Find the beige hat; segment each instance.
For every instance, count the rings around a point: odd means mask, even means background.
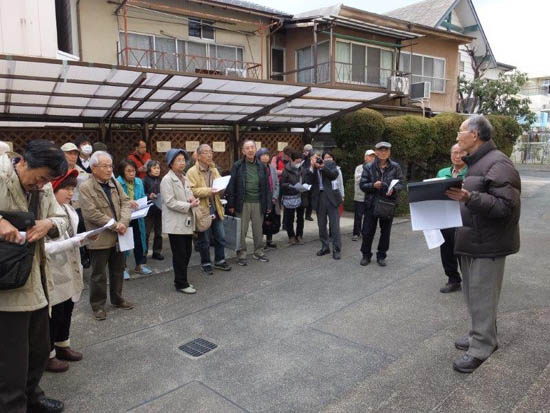
[[[79,148],[73,143],[69,142],[67,143],[66,143],[61,146],[61,150],[64,152],[77,151],[79,151]]]
[[[370,149],[365,152],[365,156],[375,155],[375,152],[371,149]]]

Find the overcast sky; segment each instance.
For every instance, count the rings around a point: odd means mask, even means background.
[[[517,66],[519,70],[531,74],[550,75],[550,0],[472,0],[477,12],[484,30],[497,61]],[[339,0],[252,0],[252,1],[290,13],[297,13],[331,5],[338,4]],[[418,2],[418,0],[344,0],[344,4],[361,9],[377,13],[383,13],[401,7]]]

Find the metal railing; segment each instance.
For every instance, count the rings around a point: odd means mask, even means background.
[[[215,75],[230,77],[260,79],[262,78],[262,65],[257,63],[247,62],[229,59],[216,58],[200,55],[192,55],[146,49],[130,48],[124,48],[118,54],[118,64],[128,66],[192,73]]]

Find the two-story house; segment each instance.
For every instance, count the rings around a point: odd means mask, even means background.
[[[398,86],[392,83],[404,77],[407,81],[403,96],[399,94],[392,99],[376,106],[384,113],[389,115],[421,110],[420,105],[429,108],[434,112],[452,112],[456,109],[459,47],[472,41],[468,36],[364,11],[343,4],[294,15],[273,38],[272,49],[284,51],[284,60],[279,65],[285,68],[283,73],[272,73],[273,77],[296,83],[339,85],[358,90],[396,90]],[[422,86],[421,94],[415,93],[416,85]],[[413,99],[408,97],[414,90]]]

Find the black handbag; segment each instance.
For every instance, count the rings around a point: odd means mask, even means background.
[[[273,210],[270,213],[265,215],[262,228],[264,235],[273,235],[278,233],[280,229],[281,221],[281,216],[276,214]]]
[[[34,256],[36,246],[36,242],[32,243],[25,243],[21,245],[2,240],[0,240],[0,290],[7,290],[20,288],[25,285],[31,272]],[[39,195],[37,191],[33,191],[31,195],[31,203],[30,208],[31,212],[15,211],[0,211],[0,215],[20,231],[25,231],[35,225],[35,216],[37,216]]]
[[[374,200],[373,216],[380,219],[390,219],[394,217],[395,210],[397,202],[393,200],[376,196]]]

